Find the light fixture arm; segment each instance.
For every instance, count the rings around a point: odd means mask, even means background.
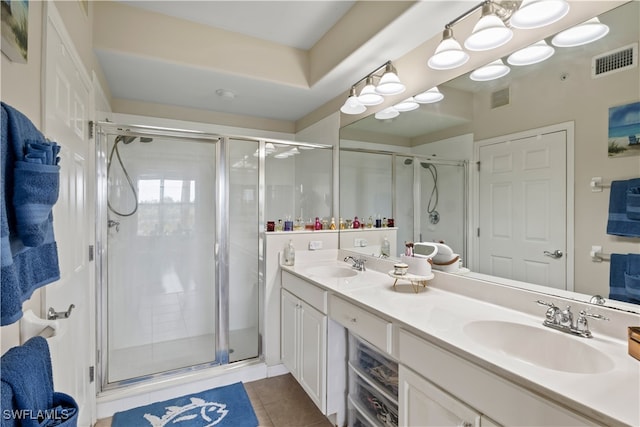
[[[360,84],[365,81],[369,78],[373,78],[375,77],[379,79],[382,75],[375,74],[382,70],[386,70],[384,72],[388,71],[389,69],[394,72],[396,72],[395,67],[393,66],[391,61],[390,60],[388,61],[371,72],[353,84],[353,87],[357,87]]]
[[[485,0],[457,17],[445,25],[445,29],[449,29],[462,20],[470,15],[478,9],[483,8],[483,16],[485,11],[494,12],[496,16],[506,23],[509,19],[516,8],[517,3],[513,1],[504,2],[506,6],[504,6],[492,0]]]

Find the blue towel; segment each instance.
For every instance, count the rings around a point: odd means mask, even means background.
[[[60,278],[57,247],[54,237],[51,209],[57,198],[59,166],[57,166],[59,149],[57,144],[47,141],[26,116],[4,103],[1,103],[2,120],[0,164],[0,268],[0,325],[7,325],[15,322],[22,317],[22,303],[29,298],[36,289]]]
[[[626,200],[626,205],[627,217],[632,220],[640,221],[640,187],[631,187],[627,189]]]
[[[610,289],[609,298],[615,300],[638,304],[640,303],[640,255],[636,254],[612,254],[610,262]]]
[[[627,263],[625,272],[624,276],[625,284],[625,289],[628,297],[639,302],[640,302],[640,254],[628,254],[626,258],[627,258]]]
[[[640,237],[640,220],[634,219],[635,211],[635,201],[632,194],[630,201],[628,198],[628,190],[640,187],[640,178],[623,181],[613,181],[611,185],[611,189],[609,205],[609,213],[607,227],[607,234],[629,237]],[[628,215],[628,203],[631,202],[631,216]]]
[[[54,393],[51,361],[48,344],[43,337],[33,337],[21,346],[11,348],[1,357],[0,364],[1,368],[0,373],[3,394],[2,399],[2,424],[11,425],[12,421],[23,427],[38,426],[44,420],[39,420],[35,417],[40,411],[44,412],[54,407]],[[6,409],[17,415],[13,417],[5,417]],[[10,390],[9,397],[5,397],[4,391]],[[6,420],[6,418],[15,418],[19,420]]]

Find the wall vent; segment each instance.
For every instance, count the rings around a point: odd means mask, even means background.
[[[497,108],[506,105],[510,104],[510,89],[509,87],[496,91],[491,94],[491,109]]]
[[[631,68],[637,67],[638,63],[638,42],[597,56],[592,58],[592,78],[602,77],[609,74],[625,70]]]

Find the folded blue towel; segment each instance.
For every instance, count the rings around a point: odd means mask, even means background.
[[[4,103],[0,103],[2,116],[0,167],[0,295],[0,325],[8,325],[20,319],[22,315],[22,303],[29,298],[36,289],[60,278],[57,247],[54,238],[51,208],[57,197],[57,187],[59,168],[56,164],[60,147],[46,140],[30,121],[21,113]]]
[[[15,165],[14,176],[14,196],[13,200],[18,234],[24,245],[30,247],[36,247],[44,243],[48,230],[53,227],[51,211],[58,198],[59,182],[59,166],[18,161]]]
[[[627,189],[626,200],[626,208],[628,219],[640,221],[640,187],[631,187]]]
[[[628,190],[640,187],[640,178],[623,181],[613,181],[611,185],[611,189],[609,205],[609,213],[607,227],[607,234],[629,237],[640,237],[640,220],[634,219],[634,201],[632,196],[631,201],[631,216],[628,215],[627,207],[628,205]]]
[[[0,376],[3,391],[10,389],[12,400],[6,402],[4,395],[2,399],[3,407],[3,422],[5,410],[17,411],[13,414],[20,414],[19,410],[28,411],[22,413],[24,418],[18,420],[18,425],[25,426],[40,426],[44,419],[38,420],[24,414],[35,414],[42,413],[54,407],[54,392],[51,361],[48,344],[43,337],[33,337],[23,345],[9,349],[1,358],[0,363],[1,367]],[[12,405],[7,407],[6,403]]]

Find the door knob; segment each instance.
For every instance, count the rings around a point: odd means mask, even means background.
[[[555,250],[554,252],[546,251],[544,251],[544,255],[555,259],[561,258],[563,256],[563,252],[559,250]]]
[[[75,307],[75,304],[71,304],[66,312],[56,312],[54,308],[53,307],[49,307],[47,314],[47,319],[50,320],[65,319],[69,317],[70,317],[72,311]]]

